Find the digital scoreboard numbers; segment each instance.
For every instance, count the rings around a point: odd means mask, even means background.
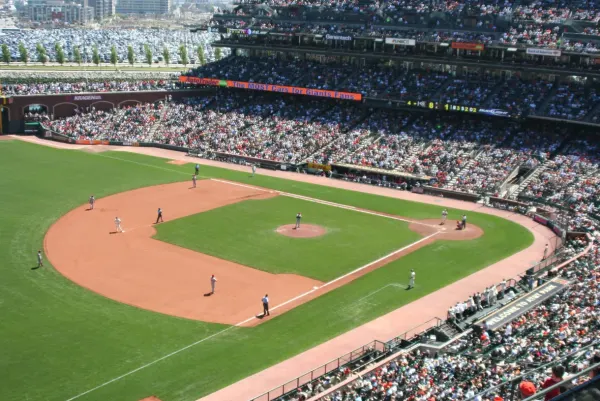
[[[475,107],[466,106],[450,104],[444,104],[443,109],[446,111],[467,112],[465,113],[477,113],[479,112],[479,108]]]
[[[432,109],[437,109],[439,105],[435,102],[429,101],[416,101],[410,100],[406,102],[407,106],[423,108]]]

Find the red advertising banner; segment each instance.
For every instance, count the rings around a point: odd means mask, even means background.
[[[474,43],[453,42],[452,41],[451,47],[454,49],[460,49],[476,51],[483,51],[484,49],[484,44]]]
[[[75,142],[76,144],[87,145],[109,145],[109,141],[105,140],[76,140]]]
[[[337,99],[341,99],[358,101],[362,101],[362,95],[358,93],[343,92],[297,87],[268,84],[246,82],[193,77],[185,76],[180,76],[179,81],[183,83],[190,83],[194,84],[216,86],[254,90],[258,90],[272,92],[301,95],[323,97]]]

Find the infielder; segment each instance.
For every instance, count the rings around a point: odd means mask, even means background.
[[[411,271],[409,279],[409,284],[408,289],[414,288],[415,282],[415,273],[413,269],[411,269]]]
[[[444,225],[447,219],[447,217],[448,213],[446,209],[445,208],[442,212],[441,219],[441,225]]]
[[[462,229],[466,229],[467,225],[467,217],[465,213],[462,217]]]
[[[43,267],[43,259],[42,255],[41,250],[38,250],[37,256],[38,266],[36,267]]]
[[[160,208],[158,208],[157,214],[157,218],[155,224],[157,224],[160,222],[158,221],[163,222],[164,222],[163,219],[162,213],[162,209]]]
[[[114,221],[115,223],[116,228],[116,232],[125,232],[121,227],[121,219],[117,217],[116,217]]]
[[[196,188],[197,179],[197,175],[193,175],[192,180],[193,188]]]
[[[252,176],[253,178],[256,172],[256,168],[257,170],[256,164],[253,164],[252,167]]]
[[[200,166],[201,165],[197,164],[195,166],[195,175],[198,175]]]
[[[269,308],[269,303],[268,294],[267,294],[262,298],[263,310],[263,316],[268,316],[270,315]]]
[[[215,288],[217,280],[214,274],[211,277],[210,281],[211,283],[211,294],[214,294],[215,292]]]
[[[95,199],[94,195],[91,195],[89,199],[90,210],[93,210],[94,209]]]
[[[302,216],[302,214],[301,213],[297,213],[296,218],[296,223],[294,229],[298,229],[300,228],[300,224]]]

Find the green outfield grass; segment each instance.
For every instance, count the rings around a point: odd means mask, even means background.
[[[410,230],[405,222],[284,196],[263,200],[249,200],[172,221],[158,226],[155,238],[160,240],[272,273],[294,273],[326,282],[340,276],[418,240],[421,236]],[[303,212],[302,224],[317,224],[327,229],[327,235],[315,238],[290,238],[277,233],[276,228],[282,225],[294,223],[296,212]]]
[[[96,400],[135,401],[154,394],[164,401],[192,401],[382,315],[476,271],[529,245],[534,238],[527,230],[511,222],[496,217],[473,213],[469,214],[469,221],[484,228],[485,235],[471,242],[436,242],[254,328],[236,328],[169,317],[114,302],[71,283],[50,266],[35,270],[35,252],[41,247],[45,232],[56,219],[75,207],[83,205],[92,192],[97,198],[139,187],[190,179],[192,167],[168,165],[165,160],[118,152],[95,154],[85,152],[57,150],[16,141],[0,141],[0,317],[0,370],[2,374],[0,401],[37,401]],[[232,180],[413,218],[438,218],[440,207],[260,176],[250,178],[248,174],[224,169],[202,167],[201,175]],[[405,285],[410,267],[417,271],[417,286],[414,291],[404,291],[391,284]],[[165,359],[154,361],[191,344],[196,344]],[[451,218],[460,211],[450,210]]]

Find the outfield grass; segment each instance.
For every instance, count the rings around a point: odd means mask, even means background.
[[[157,226],[156,239],[272,273],[294,273],[326,282],[343,275],[418,240],[421,236],[408,229],[408,223],[379,216],[367,214],[284,196],[263,200],[249,200],[168,222]],[[327,235],[315,238],[290,238],[277,233],[275,229],[282,225],[294,223],[296,212],[303,212],[302,224],[317,224],[327,229]]]
[[[101,197],[139,187],[189,179],[191,166],[173,166],[160,159],[118,152],[105,154],[58,150],[16,141],[0,141],[0,261],[0,370],[2,374],[0,401],[32,401],[97,400],[136,401],[146,396],[156,395],[163,401],[190,401],[207,394],[380,316],[528,246],[534,238],[527,230],[511,222],[492,216],[470,213],[468,220],[486,230],[485,235],[473,241],[441,241],[417,251],[254,328],[232,328],[222,333],[226,326],[185,320],[145,311],[109,300],[73,284],[49,266],[34,271],[35,254],[52,222],[73,208],[85,203],[90,194]],[[247,174],[223,169],[202,167],[201,175],[223,178],[414,218],[438,217],[440,207],[260,176],[249,178]],[[96,389],[80,397],[74,397],[201,339],[207,339],[177,354]],[[409,268],[416,268],[419,279],[415,291],[400,291],[390,283],[405,283]],[[451,216],[460,212],[451,209]]]

